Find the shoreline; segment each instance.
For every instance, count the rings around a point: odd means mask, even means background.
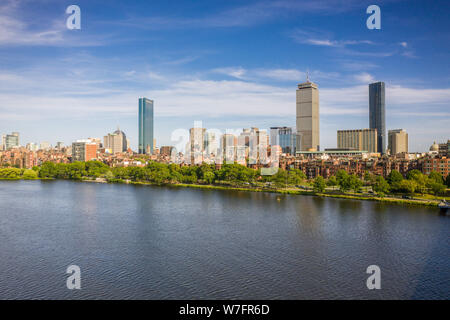
[[[433,200],[420,200],[396,198],[384,197],[373,197],[361,195],[328,193],[317,193],[313,191],[296,190],[288,189],[274,189],[252,188],[214,185],[194,184],[185,184],[181,183],[173,184],[170,183],[166,184],[158,184],[146,182],[136,182],[132,181],[128,182],[125,181],[121,182],[116,181],[112,182],[107,182],[91,180],[80,180],[85,182],[108,183],[117,183],[139,185],[162,186],[170,187],[203,189],[218,190],[228,190],[250,192],[262,192],[283,194],[300,195],[324,197],[353,200],[385,202],[386,203],[395,204],[434,207],[438,207],[439,199]]]
[[[0,179],[0,181],[16,181],[21,180],[25,181],[40,180],[46,181],[53,180],[61,180],[83,182],[97,183],[120,184],[146,185],[151,186],[159,186],[183,188],[210,189],[211,190],[226,190],[250,192],[261,192],[296,195],[301,195],[323,197],[342,199],[366,201],[372,201],[383,202],[393,204],[433,207],[439,208],[438,206],[440,199],[432,199],[428,200],[424,199],[408,199],[385,197],[370,196],[350,194],[328,193],[318,193],[311,191],[287,189],[261,188],[251,188],[231,186],[227,186],[203,184],[170,183],[158,184],[149,182],[131,181],[112,181],[102,180],[80,179],[81,180],[70,179],[37,178],[38,179]]]

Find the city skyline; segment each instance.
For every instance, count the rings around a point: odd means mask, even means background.
[[[408,135],[404,129],[388,129],[389,135],[386,135],[385,102],[385,87],[384,82],[369,83],[369,129],[343,129],[337,130],[337,143],[335,147],[323,149],[333,152],[337,150],[346,151],[357,151],[381,154],[395,154],[409,151]],[[298,88],[296,92],[296,128],[290,127],[270,127],[270,135],[266,135],[269,130],[252,127],[251,131],[264,132],[268,139],[267,145],[280,147],[283,153],[294,155],[298,152],[320,152],[320,135],[319,126],[320,122],[319,95],[317,84],[310,82],[307,74],[306,82],[298,84]],[[171,145],[157,145],[154,138],[154,101],[144,97],[138,99],[138,124],[139,140],[138,149],[133,151],[142,154],[154,154],[155,149],[163,147],[169,147],[183,153],[187,152],[191,153],[196,152],[210,154],[218,151],[211,152],[211,142],[216,143],[216,134],[221,141],[227,136],[233,137],[236,141],[234,145],[248,146],[248,141],[242,141],[238,139],[246,136],[251,130],[244,128],[235,130],[227,128],[222,134],[218,128],[204,128],[201,121],[194,122],[194,127],[189,129],[188,145],[182,147],[183,137],[180,141],[178,129],[171,133]],[[124,152],[131,147],[125,133],[118,128],[114,133],[108,133],[103,139],[103,147],[111,153]],[[13,132],[9,134],[1,134],[0,151],[22,146],[19,142],[20,132]],[[50,142],[43,141],[39,143],[32,142],[26,143],[26,148],[32,151],[43,150],[49,150],[51,146]],[[55,149],[60,149],[64,144],[60,141],[56,143]],[[101,138],[88,138],[88,140],[97,140],[100,147]]]
[[[268,129],[273,126],[295,127],[295,86],[306,78],[306,70],[310,70],[311,81],[320,84],[321,121],[320,125],[321,149],[335,147],[336,130],[368,128],[368,84],[380,79],[386,83],[386,128],[403,128],[408,132],[411,152],[427,150],[432,141],[443,141],[450,137],[448,104],[450,100],[450,85],[448,60],[447,19],[439,19],[449,4],[439,0],[428,6],[416,0],[415,7],[404,1],[380,1],[383,22],[381,30],[368,30],[365,26],[367,2],[348,1],[336,10],[333,1],[318,1],[315,7],[301,1],[292,1],[290,9],[282,6],[282,2],[215,3],[209,6],[191,8],[185,3],[175,12],[162,3],[140,4],[129,12],[132,19],[122,15],[122,6],[113,1],[106,7],[93,2],[79,1],[83,20],[80,31],[65,29],[65,5],[49,0],[42,9],[39,4],[5,1],[0,7],[1,21],[13,21],[2,29],[0,48],[2,71],[0,75],[0,125],[2,133],[21,131],[21,142],[49,141],[53,145],[60,140],[67,145],[82,137],[101,137],[118,125],[127,133],[133,150],[137,150],[138,134],[136,127],[136,97],[147,96],[157,102],[155,113],[155,137],[159,145],[172,145],[169,133],[178,128],[189,128],[195,120],[201,120],[206,127],[222,129],[253,126]],[[248,19],[233,13],[248,12]],[[345,15],[347,24],[340,23]],[[413,14],[418,20],[410,20]]]

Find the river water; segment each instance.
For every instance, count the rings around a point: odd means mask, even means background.
[[[0,299],[267,299],[450,299],[450,217],[440,215],[437,209],[431,208],[306,196],[168,187],[141,186],[63,181],[1,181],[0,186]],[[78,265],[81,270],[81,290],[69,290],[66,286],[68,265]],[[368,290],[366,269],[369,265],[378,265],[381,271],[381,290]]]

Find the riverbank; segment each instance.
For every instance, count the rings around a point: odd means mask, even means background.
[[[108,180],[104,178],[99,178],[95,179],[84,179],[76,180],[74,181],[97,183],[118,183],[140,185],[163,186],[218,190],[228,190],[250,192],[265,192],[282,194],[315,196],[324,197],[345,199],[367,201],[376,201],[394,204],[438,207],[439,202],[443,199],[450,200],[448,197],[433,197],[429,196],[425,199],[406,199],[390,195],[382,197],[374,195],[351,193],[340,193],[335,191],[331,192],[315,192],[312,190],[302,190],[291,188],[257,187],[244,187],[225,185],[173,183],[160,184],[148,182],[113,179]],[[1,180],[9,181],[26,180],[42,180],[46,181],[51,180],[57,180],[59,179],[47,178],[27,179],[14,178],[10,179],[0,179]]]
[[[331,193],[323,192],[325,193],[318,193],[313,191],[279,188],[256,188],[246,187],[226,186],[216,185],[194,184],[185,184],[181,183],[171,184],[158,184],[146,182],[122,181],[115,181],[111,183],[121,183],[137,185],[167,186],[172,187],[197,188],[198,189],[227,190],[250,192],[264,192],[295,195],[305,195],[314,196],[335,198],[356,200],[373,201],[384,202],[393,204],[429,206],[433,207],[437,207],[441,199],[406,199],[389,196],[389,197],[370,196],[354,194],[340,194],[335,192]],[[102,181],[89,180],[93,182],[105,183]],[[87,179],[82,181],[88,181]]]

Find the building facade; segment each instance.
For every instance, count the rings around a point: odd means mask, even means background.
[[[173,146],[161,146],[160,150],[160,154],[164,156],[171,156],[172,154],[172,150],[173,152],[174,148]]]
[[[296,119],[297,135],[299,135],[298,144],[300,151],[316,151],[320,150],[320,139],[319,116],[319,91],[317,85],[307,80],[307,82],[299,84],[296,93]]]
[[[273,146],[277,146],[277,145],[281,147],[281,152],[289,154],[294,155],[297,150],[297,136],[296,132],[293,128],[289,127],[270,127],[270,145]]]
[[[408,153],[408,135],[405,130],[401,129],[395,129],[393,130],[389,130],[388,133],[388,148],[391,154],[393,155],[401,153]]]
[[[433,171],[440,173],[444,178],[445,179],[450,173],[450,158],[444,157],[428,157],[424,159],[423,168],[423,173],[428,175],[429,174]]]
[[[345,149],[361,151],[365,151],[370,153],[374,153],[378,152],[377,143],[377,129],[356,129],[352,130],[337,130],[337,149]]]
[[[13,133],[9,134],[6,135],[4,140],[5,150],[7,150],[11,149],[15,147],[19,147],[20,146],[19,133],[17,132],[11,132]]]
[[[449,157],[450,155],[450,141],[449,139],[446,143],[442,143],[438,144],[438,154],[441,156]]]
[[[141,154],[152,154],[154,146],[153,147],[154,127],[154,101],[146,98],[139,98],[139,124],[138,122],[139,130],[139,137],[138,152]]]
[[[377,129],[377,144],[378,152],[382,154],[386,153],[386,137],[385,114],[385,82],[378,82],[369,84],[369,129]]]
[[[76,142],[72,143],[72,162],[78,161],[82,161],[83,162],[92,160],[97,158],[97,143],[89,139],[86,139],[82,140],[77,140]]]
[[[105,136],[104,137],[104,148],[107,149],[113,154],[121,152],[126,152],[128,147],[127,144],[126,134],[118,129],[116,131]]]

